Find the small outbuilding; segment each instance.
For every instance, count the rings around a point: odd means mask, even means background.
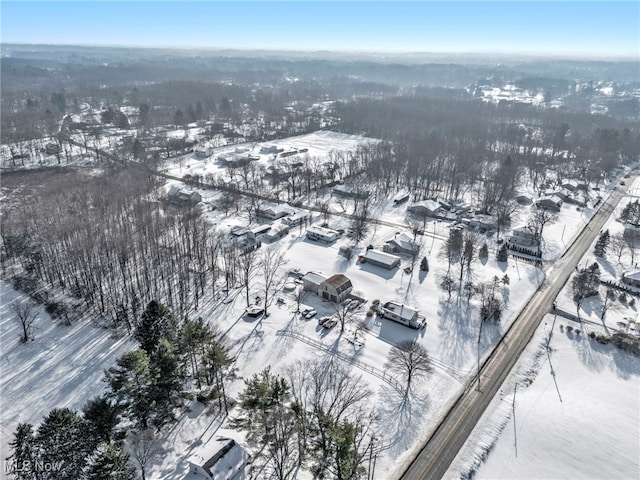
[[[365,254],[360,256],[360,260],[365,263],[369,263],[376,266],[391,270],[392,269],[400,266],[401,262],[401,258],[395,255],[390,254],[382,251],[373,249],[369,249]]]
[[[251,459],[251,455],[233,439],[218,437],[208,443],[189,458],[189,472],[184,478],[184,480],[194,480],[198,479],[213,480],[233,480],[245,478],[246,473],[246,467]]]
[[[640,288],[640,270],[636,270],[632,271],[623,273],[622,282],[627,285],[637,288]]]

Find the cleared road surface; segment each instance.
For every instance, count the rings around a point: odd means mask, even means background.
[[[441,479],[502,384],[508,374],[532,337],[544,316],[550,309],[554,300],[567,282],[578,263],[626,192],[626,187],[619,186],[589,222],[560,260],[547,270],[546,282],[532,297],[482,366],[480,373],[480,392],[477,381],[470,382],[448,411],[433,434],[401,477],[404,480],[434,480]],[[625,181],[629,185],[635,181],[635,175]]]

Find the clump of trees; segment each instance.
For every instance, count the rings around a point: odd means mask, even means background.
[[[610,235],[608,229],[602,232],[601,232],[596,243],[594,247],[594,255],[601,258],[605,256],[608,247],[610,242]]]
[[[233,421],[235,426],[246,431],[250,440],[256,443],[264,454],[263,460],[270,465],[275,477],[281,480],[295,478],[298,468],[308,467],[316,478],[329,478],[343,480],[361,478],[367,473],[367,460],[372,448],[374,432],[374,417],[368,401],[372,393],[363,385],[361,377],[353,376],[345,369],[334,362],[313,361],[309,362],[298,362],[287,369],[283,375],[275,374],[268,368],[245,381],[245,388],[238,399],[242,414]]]
[[[588,267],[580,269],[575,273],[571,283],[572,295],[573,300],[576,305],[577,316],[580,318],[580,309],[585,299],[598,294],[600,283],[600,269],[598,264],[595,262]]]

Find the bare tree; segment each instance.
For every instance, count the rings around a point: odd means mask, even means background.
[[[261,255],[257,266],[261,279],[261,284],[264,295],[264,315],[268,317],[268,308],[271,304],[278,290],[280,290],[286,281],[286,278],[282,271],[287,262],[284,253],[280,252],[275,246],[270,248],[264,248]]]
[[[340,333],[344,332],[345,326],[353,320],[355,316],[355,311],[350,309],[350,302],[344,301],[339,303],[331,303],[331,307],[334,313],[334,315],[340,325],[341,328]]]
[[[601,316],[601,320],[605,321],[604,320],[607,312],[611,306],[611,305],[615,300],[616,296],[614,291],[610,288],[607,288],[605,292],[602,308]]]
[[[391,348],[385,366],[386,369],[399,374],[405,377],[406,383],[405,398],[409,394],[411,387],[412,381],[417,378],[425,376],[432,371],[431,360],[426,349],[414,340],[407,340],[399,343]]]
[[[129,434],[129,441],[131,457],[140,469],[141,476],[142,480],[146,480],[146,471],[147,467],[153,459],[161,453],[160,440],[150,428],[142,431],[131,431]]]
[[[531,214],[530,222],[534,229],[540,239],[542,239],[543,230],[546,225],[555,222],[558,218],[558,214],[554,212],[540,208],[534,208]]]
[[[246,303],[247,307],[250,305],[250,282],[257,267],[258,259],[256,250],[251,250],[238,255],[238,260],[242,277],[243,286],[245,290]]]
[[[39,311],[36,305],[30,301],[22,301],[17,299],[11,302],[10,306],[14,313],[22,329],[21,340],[24,344],[34,339],[34,324],[39,315]]]

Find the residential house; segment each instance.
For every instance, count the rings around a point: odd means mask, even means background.
[[[264,235],[264,239],[272,242],[280,239],[285,236],[289,233],[290,227],[284,223],[278,222],[274,222],[276,223],[271,224],[270,228]]]
[[[257,207],[256,213],[258,216],[267,218],[273,220],[281,218],[292,214],[294,210],[288,206],[284,204],[277,204],[269,202],[265,202]]]
[[[318,294],[322,296],[322,298],[329,300],[336,303],[340,303],[347,299],[353,288],[351,280],[343,274],[335,274],[324,281],[319,287]]]
[[[569,179],[562,182],[561,186],[565,189],[570,191],[573,192],[580,190],[586,191],[587,189],[587,185],[583,182],[578,181],[573,179]]]
[[[246,467],[249,463],[251,459],[251,455],[233,439],[218,437],[208,442],[188,459],[189,465],[189,471],[183,480],[240,480],[246,477]]]
[[[197,192],[184,189],[174,185],[169,190],[167,194],[167,199],[172,203],[179,205],[194,205],[198,203],[202,200],[201,195]]]
[[[507,247],[512,250],[518,252],[536,256],[540,256],[540,237],[531,226],[524,226],[513,230],[511,236],[507,242]]]
[[[309,216],[308,212],[304,211],[297,211],[290,215],[283,218],[282,221],[286,224],[291,227],[304,223],[308,220]]]
[[[423,200],[412,204],[407,207],[407,211],[422,217],[432,217],[436,218],[440,216],[444,213],[444,208],[437,201],[431,200]]]
[[[202,144],[195,147],[194,152],[197,158],[206,158],[212,155],[213,151],[213,147],[209,144]]]
[[[536,207],[546,210],[555,212],[559,212],[562,204],[562,199],[556,195],[552,195],[552,196],[544,198],[539,200],[535,203]]]
[[[390,239],[384,244],[382,248],[385,253],[401,253],[411,255],[417,254],[419,250],[419,246],[414,242],[410,235],[404,232],[400,233],[397,233],[394,237]]]
[[[637,288],[640,288],[640,270],[636,270],[632,271],[623,273],[622,278],[622,282],[627,285]]]
[[[334,242],[341,235],[338,231],[327,228],[314,225],[312,225],[307,228],[306,235],[307,238],[314,241],[323,241],[329,243]]]
[[[368,249],[364,255],[360,255],[359,260],[365,263],[369,263],[376,266],[391,270],[392,269],[400,266],[401,262],[401,258],[395,255],[390,254],[385,252],[373,249]]]
[[[420,328],[425,325],[425,321],[424,317],[419,316],[419,310],[394,301],[388,301],[379,308],[379,314],[383,317],[413,328]]]

